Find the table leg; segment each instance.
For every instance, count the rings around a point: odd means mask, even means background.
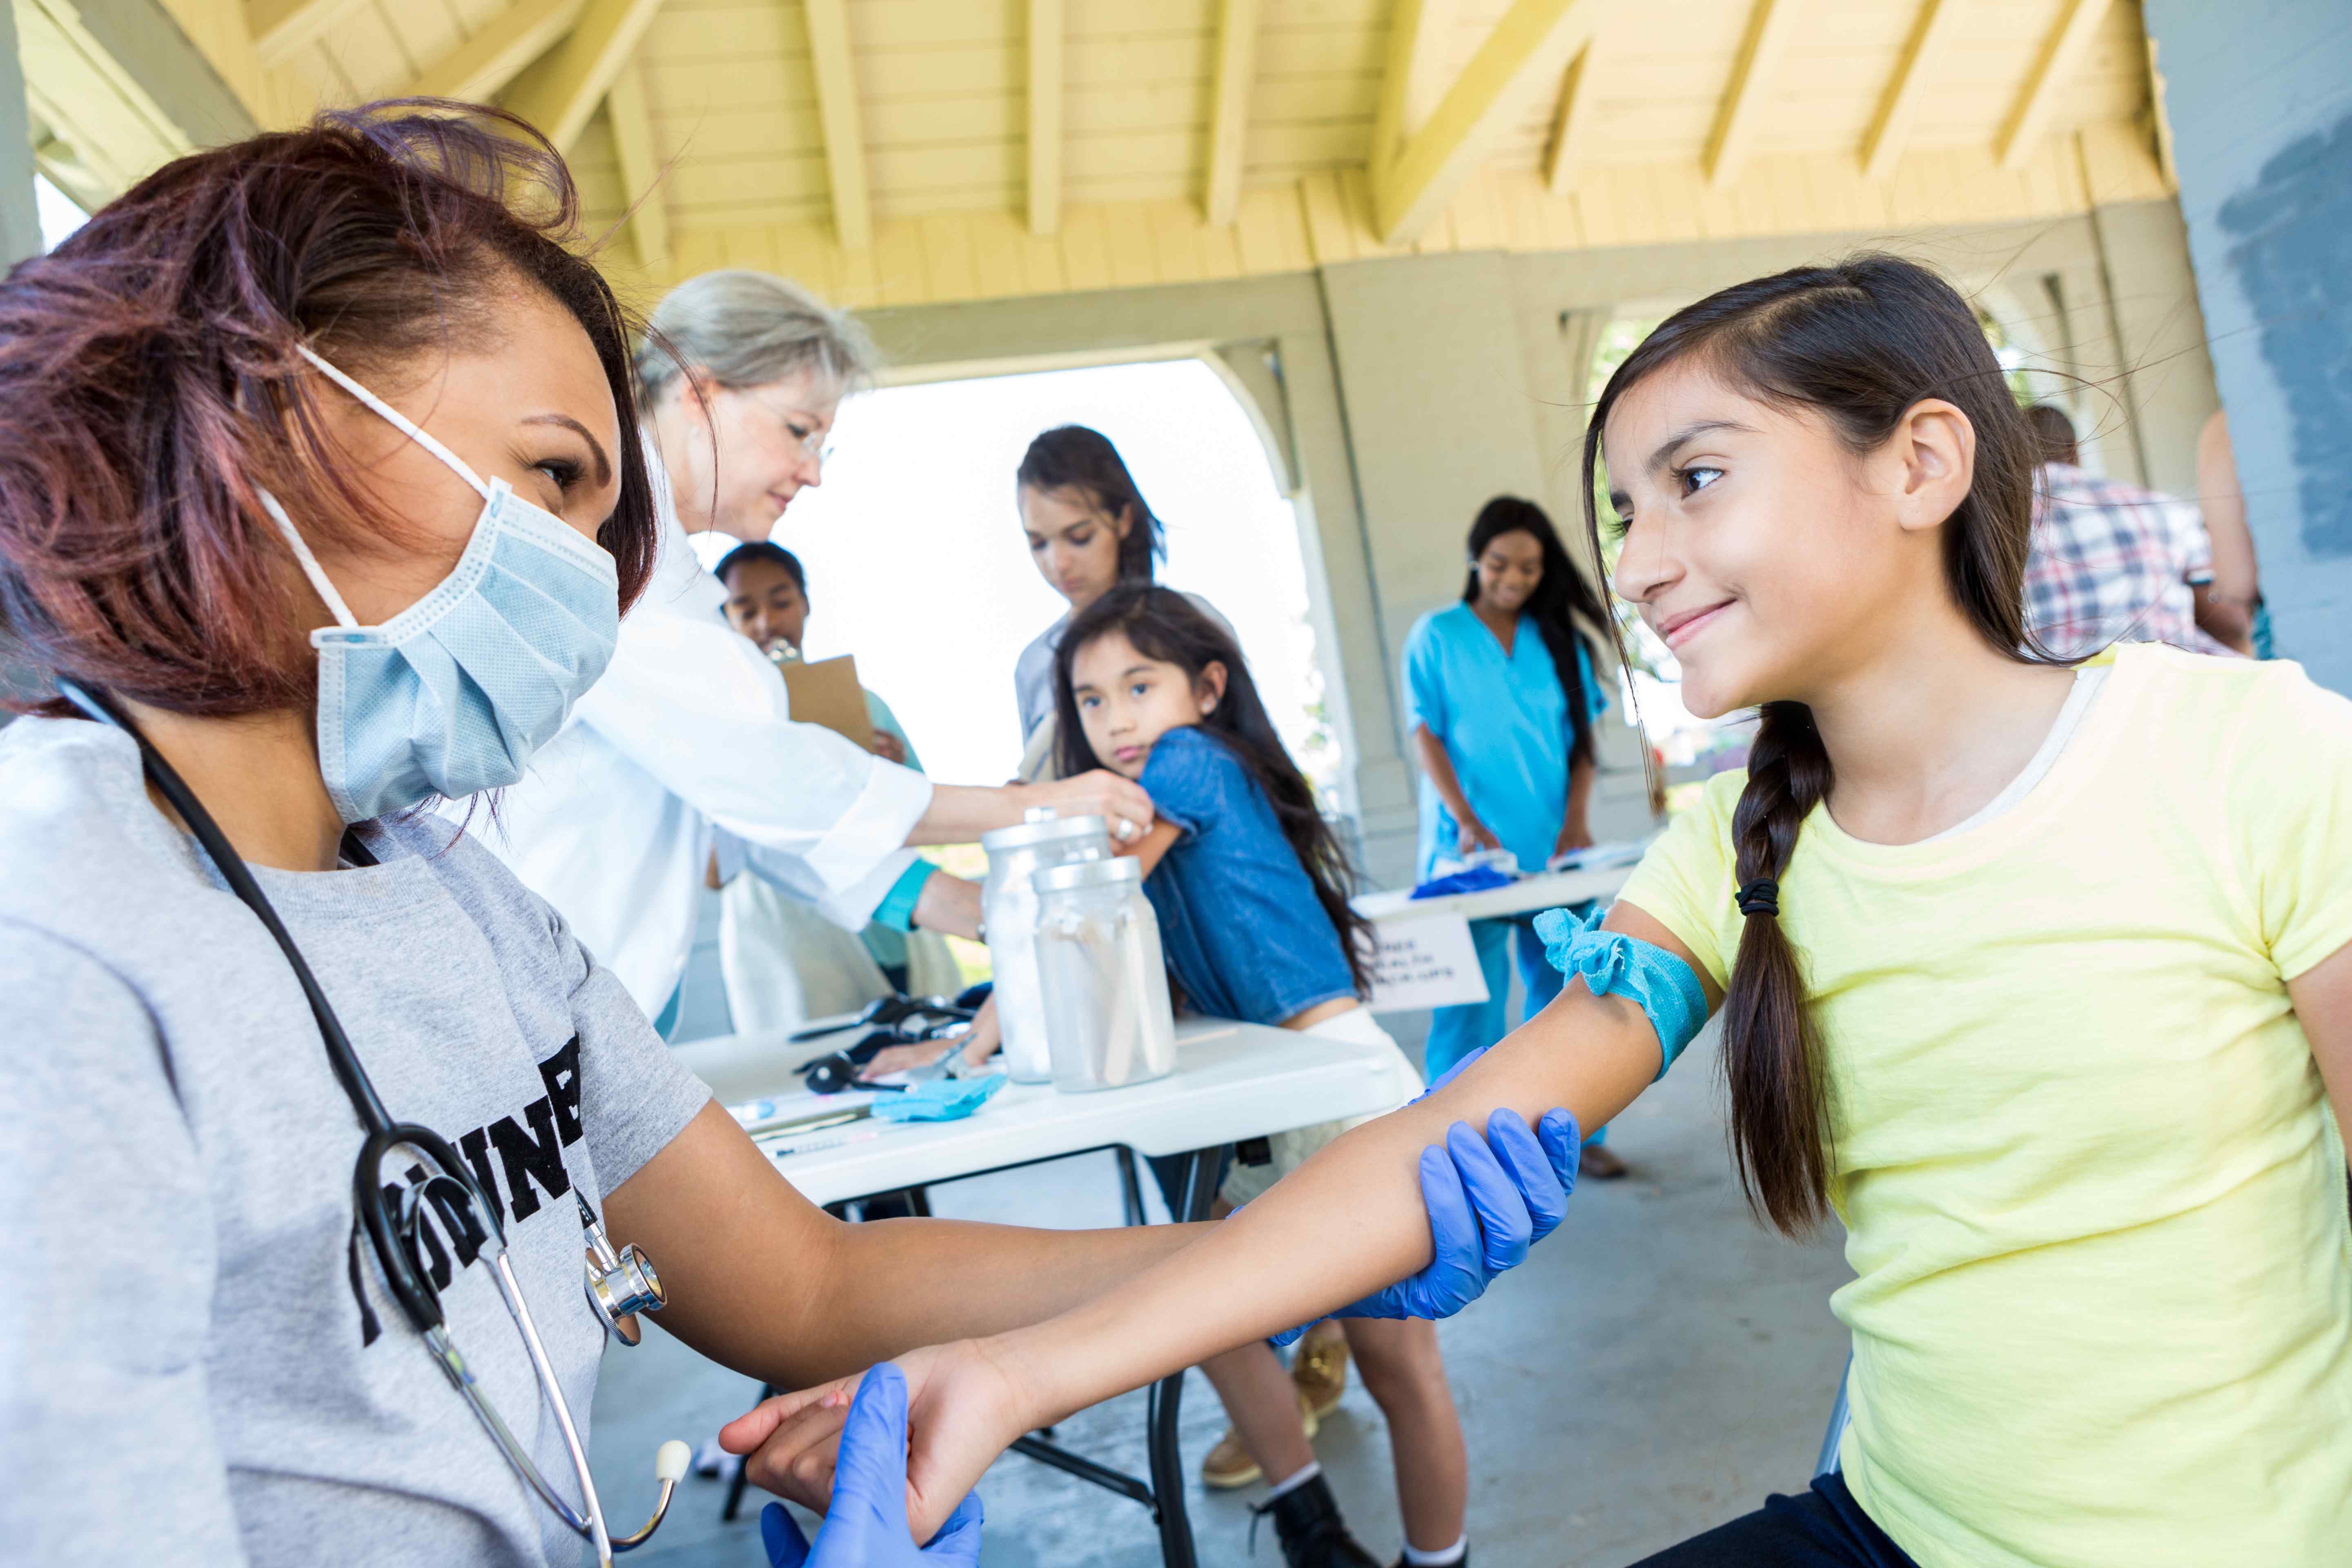
[[[1135,1152],[1130,1148],[1122,1144],[1116,1151],[1125,1212],[1125,1224],[1130,1226],[1145,1224],[1145,1215]]]
[[[1164,1568],[1196,1568],[1197,1560],[1185,1502],[1185,1471],[1178,1436],[1183,1370],[1155,1384],[1148,1394],[1147,1447],[1151,1487],[1157,1504]],[[1173,1217],[1181,1221],[1207,1219],[1213,1198],[1218,1151],[1197,1151],[1188,1156],[1182,1184],[1182,1212]]]

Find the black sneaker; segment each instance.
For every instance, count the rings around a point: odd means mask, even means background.
[[[1465,1555],[1454,1562],[1450,1568],[1468,1568],[1469,1560],[1465,1551]],[[1394,1568],[1408,1568],[1405,1559],[1401,1555]]]
[[[1378,1562],[1346,1529],[1326,1479],[1319,1475],[1265,1505],[1252,1507],[1254,1515],[1272,1515],[1286,1568],[1378,1568]]]

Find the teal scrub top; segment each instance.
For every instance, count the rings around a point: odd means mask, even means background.
[[[1525,870],[1539,870],[1554,851],[1567,804],[1572,732],[1568,707],[1550,653],[1532,618],[1522,614],[1508,654],[1468,605],[1458,604],[1420,617],[1406,642],[1404,694],[1407,730],[1423,725],[1444,744],[1466,799]],[[1456,824],[1425,775],[1420,784],[1419,877],[1427,880],[1439,856],[1454,854]],[[1576,650],[1588,715],[1595,725],[1611,703],[1594,676],[1589,651],[1580,637]]]

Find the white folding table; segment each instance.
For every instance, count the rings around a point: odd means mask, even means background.
[[[1163,1079],[1112,1090],[1065,1095],[1045,1085],[1006,1085],[972,1118],[949,1122],[897,1124],[871,1121],[809,1135],[755,1137],[784,1177],[813,1203],[830,1205],[1107,1149],[1185,1159],[1177,1220],[1206,1218],[1213,1194],[1217,1154],[1224,1145],[1330,1121],[1386,1111],[1413,1097],[1421,1085],[1394,1050],[1263,1026],[1191,1017],[1177,1026],[1177,1068]],[[1183,1500],[1183,1467],[1177,1438],[1181,1372],[1153,1385],[1147,1407],[1148,1484],[1032,1435],[1014,1445],[1026,1455],[1141,1502],[1154,1513],[1167,1568],[1193,1568],[1196,1559]],[[677,1056],[729,1104],[799,1091],[798,1068],[842,1045],[844,1036],[797,1045],[772,1033],[722,1037],[677,1047]],[[1122,1162],[1130,1216],[1140,1216],[1139,1194],[1130,1159]]]

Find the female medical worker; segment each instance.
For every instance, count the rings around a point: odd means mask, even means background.
[[[1469,574],[1458,605],[1421,616],[1407,638],[1405,695],[1409,729],[1423,769],[1420,803],[1419,876],[1428,880],[1440,858],[1501,847],[1531,871],[1557,854],[1592,844],[1586,816],[1595,773],[1593,722],[1608,707],[1579,617],[1595,628],[1607,625],[1597,597],[1570,560],[1549,517],[1533,502],[1504,495],[1486,503],[1468,535]],[[1562,976],[1547,963],[1529,914],[1471,922],[1489,1000],[1436,1010],[1424,1050],[1432,1078],[1507,1033],[1510,950],[1515,941],[1530,1018],[1559,993]],[[1606,1180],[1625,1173],[1622,1163],[1602,1146],[1603,1128],[1587,1147],[1584,1174]]]
[[[583,1277],[599,1214],[622,1267],[595,1278],[651,1310],[643,1247],[658,1263],[664,1327],[730,1367],[793,1387],[933,1341],[1036,1320],[1192,1243],[1211,1226],[1064,1233],[918,1221],[842,1226],[800,1197],[663,1047],[615,978],[471,836],[418,805],[509,784],[610,658],[622,609],[646,589],[659,538],[647,465],[635,438],[625,324],[602,278],[563,244],[578,203],[560,160],[520,121],[390,117],[397,105],[179,159],[0,283],[0,626],[6,655],[68,694],[0,733],[0,1097],[11,1121],[0,1152],[16,1289],[0,1302],[0,1540],[26,1563],[560,1564],[611,1556],[584,1460],[590,1398],[609,1331]],[[1422,1315],[1458,1309],[1561,1212],[1568,1148],[1496,1122],[1493,1147],[1457,1128],[1426,1183],[1439,1263],[1366,1305]],[[971,1561],[974,1520],[920,1555],[904,1531],[904,1387],[884,1377],[864,1408],[878,1431],[813,1561],[887,1565]]]
[[[730,876],[739,850],[745,864],[853,933],[870,921],[977,935],[979,888],[923,863],[904,845],[967,842],[1038,805],[1105,816],[1129,837],[1151,823],[1148,796],[1110,773],[1022,790],[937,785],[817,726],[793,723],[779,674],[723,617],[724,589],[698,563],[685,536],[711,529],[744,540],[763,539],[800,489],[820,483],[824,441],[841,399],[870,376],[874,352],[856,324],[782,278],[730,269],[690,279],[661,300],[635,355],[638,412],[655,447],[660,541],[651,582],[626,620],[607,671],[522,781],[505,794],[487,843],[561,913],[651,1016],[661,1017],[676,994],[693,940],[697,903],[715,844]]]

